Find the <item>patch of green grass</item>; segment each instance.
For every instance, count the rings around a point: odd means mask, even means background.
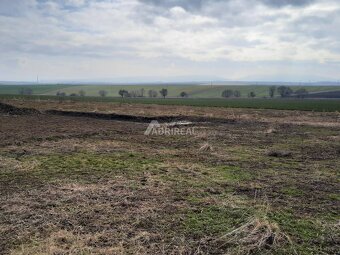
[[[289,236],[290,236],[294,244],[298,254],[319,254],[318,251],[324,251],[332,247],[327,247],[327,240],[325,240],[325,232],[329,233],[321,222],[317,221],[316,219],[304,218],[299,217],[289,212],[275,212],[269,214],[270,218],[279,224],[280,228]]]
[[[134,153],[108,154],[80,153],[67,155],[56,155],[44,156],[37,158],[41,162],[39,169],[41,174],[46,174],[51,173],[58,175],[72,176],[101,173],[108,174],[113,173],[128,174],[147,170],[150,165],[155,165],[156,161],[154,160],[146,159],[141,155]]]
[[[26,165],[34,162],[35,166],[34,168],[28,171],[2,171],[0,175],[0,181],[18,183],[26,182],[27,184],[47,181],[64,180],[90,181],[95,178],[110,177],[117,175],[136,175],[141,174],[145,171],[154,172],[152,171],[157,171],[158,164],[156,160],[146,158],[142,155],[134,153],[97,154],[93,153],[74,153],[72,154],[59,154],[39,156],[28,156],[21,159]]]
[[[309,141],[304,138],[303,139],[304,142],[308,142],[307,141],[311,142],[315,142],[315,139],[313,139],[316,134],[317,137],[328,136],[335,136],[339,135],[339,131],[337,129],[333,129],[328,127],[312,126],[307,125],[303,125],[299,126],[296,126],[295,128],[297,132],[303,133],[307,133],[310,137]],[[297,138],[293,137],[288,140],[289,142]]]
[[[340,201],[340,194],[336,193],[331,193],[333,194],[329,194],[328,197],[333,200],[338,201]]]
[[[286,187],[282,189],[281,192],[287,195],[294,196],[300,196],[304,195],[304,192],[301,190],[295,187]]]
[[[226,154],[231,156],[232,158],[237,160],[238,161],[245,161],[252,160],[254,157],[255,154],[257,158],[259,155],[258,151],[254,150],[254,147],[250,147],[242,145],[243,146],[238,145],[234,145],[226,148]]]
[[[301,163],[295,160],[296,159],[286,158],[282,158],[268,157],[267,156],[267,161],[263,161],[267,164],[274,169],[278,171],[287,170],[292,170],[296,168],[299,168]],[[268,158],[270,158],[270,162],[268,159]]]
[[[122,99],[117,97],[103,97],[87,96],[85,97],[66,97],[62,99],[67,100],[89,102],[103,102],[118,103],[141,104],[175,105],[179,105],[203,107],[214,107],[237,108],[269,109],[288,110],[314,111],[323,112],[329,112],[340,111],[340,99],[296,99],[292,98],[286,99],[276,98],[272,99],[256,98],[234,98],[230,99],[216,98],[168,98],[164,99],[160,98],[126,98]],[[0,99],[41,100],[59,100],[59,97],[51,95],[34,95],[28,96],[5,94],[0,95]]]
[[[21,90],[26,89],[31,89],[33,94],[37,95],[42,94],[48,93],[52,91],[62,90],[67,88],[71,86],[67,85],[62,85],[55,84],[51,85],[0,85],[0,94],[8,94],[19,95]]]
[[[218,235],[222,235],[228,232],[233,229],[237,226],[241,225],[249,215],[248,211],[240,209],[220,207],[216,206],[206,206],[206,207],[194,210],[188,211],[185,217],[183,224],[185,230],[189,235],[200,236]]]
[[[244,170],[237,166],[222,166],[224,167],[219,167],[218,170],[222,178],[223,178],[232,183],[239,183],[245,181],[250,180],[253,178],[252,174]]]

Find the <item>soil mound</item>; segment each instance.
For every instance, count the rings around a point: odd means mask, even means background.
[[[8,104],[2,103],[0,101],[0,114],[20,115],[33,114],[37,114],[40,112],[36,110],[35,109],[25,108],[19,108]]]

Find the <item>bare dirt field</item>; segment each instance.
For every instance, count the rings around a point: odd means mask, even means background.
[[[339,185],[340,147],[340,124],[339,113],[322,113],[291,111],[212,108],[179,106],[138,105],[85,102],[29,101],[12,101],[3,102],[13,106],[32,110],[9,109],[3,106],[0,112],[0,254],[337,254],[340,248]],[[176,121],[191,121],[189,125],[177,128],[192,128],[194,132],[184,135],[144,135],[149,123],[153,118],[161,123]],[[69,115],[68,111],[78,112]]]

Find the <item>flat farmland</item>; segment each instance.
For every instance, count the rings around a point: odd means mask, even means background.
[[[161,98],[159,92],[162,88],[166,88],[168,91],[168,97],[175,98],[179,98],[181,92],[186,92],[190,98],[221,98],[221,95],[224,90],[239,90],[242,98],[247,97],[250,92],[254,92],[257,97],[268,97],[269,85],[199,85],[179,84],[175,85],[171,84],[155,84],[151,85],[147,84],[131,85],[89,85],[53,84],[48,85],[0,85],[0,94],[12,94],[10,95],[20,94],[20,91],[24,89],[31,89],[33,95],[38,95],[55,96],[59,92],[63,92],[68,95],[73,94],[79,94],[79,91],[84,91],[87,97],[99,97],[99,91],[103,90],[107,92],[107,97],[119,97],[119,90],[134,91],[139,91],[144,88],[144,94],[147,98],[149,89],[158,92],[158,98]],[[297,86],[290,86],[295,91],[301,88],[305,88],[309,93],[326,92],[332,91],[339,92],[340,90],[340,86]]]
[[[75,103],[76,102],[81,103],[86,105],[87,102],[95,105],[103,103],[125,105],[123,104],[132,105],[146,104],[151,105],[164,105],[206,107],[227,108],[239,108],[262,109],[292,110],[326,112],[340,112],[340,99],[312,99],[282,98],[269,99],[259,98],[230,98],[226,99],[220,98],[148,98],[128,98],[106,97],[66,97],[30,95],[0,95],[0,99],[5,100],[21,101],[24,100],[53,102],[58,101]]]
[[[238,109],[219,107],[197,107],[176,105],[137,104],[81,101],[27,100],[6,99],[0,108],[0,253],[7,254],[337,254],[339,250],[339,211],[340,117],[338,112],[311,112],[282,110]],[[194,132],[184,135],[144,135],[151,120],[156,120],[162,125],[168,123],[177,128],[191,128]]]

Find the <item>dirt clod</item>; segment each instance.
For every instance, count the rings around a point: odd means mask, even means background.
[[[292,156],[292,152],[288,151],[284,151],[272,150],[274,151],[270,151],[266,154],[269,156],[274,157],[288,157]]]

